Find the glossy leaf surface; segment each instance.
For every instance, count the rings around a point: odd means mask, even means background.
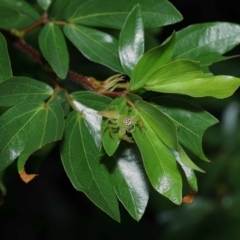
[[[26,102],[18,105],[10,109],[3,114],[0,118],[0,140],[0,171],[4,170],[8,166],[15,160],[18,156],[27,152],[28,156],[24,155],[27,157],[33,152],[39,148],[44,144],[54,141],[61,138],[61,132],[63,129],[63,115],[61,112],[62,110],[59,105],[54,105],[55,103],[47,105],[40,101],[36,102]],[[52,127],[54,124],[54,130]],[[43,136],[43,131],[45,133]]]
[[[61,79],[65,78],[67,74],[69,65],[69,56],[67,47],[64,36],[60,28],[52,23],[47,23],[43,28],[39,36],[39,45],[42,53],[50,65],[56,73]]]
[[[104,0],[99,1],[97,0],[84,0],[80,2],[82,3],[76,2],[69,6],[66,13],[66,18],[68,21],[84,25],[92,26],[107,27],[121,29],[129,13],[137,3],[142,8],[143,18],[145,28],[150,28],[160,26],[168,25],[182,20],[182,16],[168,1],[162,0],[151,0],[147,1],[143,0],[123,0],[120,2]]]
[[[194,97],[200,97],[211,96],[217,98],[225,98],[231,96],[236,90],[240,84],[240,79],[235,77],[229,76],[220,76],[208,77],[202,72],[198,63],[187,60],[176,60],[164,66],[158,70],[149,75],[148,80],[146,83],[145,89],[154,91],[159,92],[170,93],[183,94],[188,95]]]
[[[120,34],[119,43],[119,54],[121,62],[124,72],[130,76],[131,76],[132,71],[141,56],[143,55],[144,51],[144,29],[141,10],[139,5],[136,5],[133,9],[129,14],[124,24]]]
[[[175,151],[174,156],[175,154],[175,158],[183,170],[183,171],[185,175],[190,188],[191,189],[197,192],[198,191],[197,180],[194,170],[190,167],[189,167],[183,163],[189,157],[185,154],[181,154],[181,158],[180,156],[177,151],[176,153]],[[180,146],[181,150],[180,151],[185,153],[183,149]],[[191,161],[190,158],[189,160]]]
[[[7,44],[5,39],[1,33],[0,34],[0,83],[9,78],[12,76],[12,72],[11,65],[7,49]],[[0,96],[1,98],[1,93]],[[1,19],[0,21],[1,23]]]
[[[201,61],[201,63],[206,63],[213,62],[221,58],[221,55],[227,52],[233,48],[240,43],[240,27],[238,24],[221,22],[214,22],[212,23],[207,23],[195,24],[188,27],[177,32],[176,37],[176,42],[174,54],[174,59],[189,59],[197,61]],[[211,60],[206,57],[211,55],[215,57]]]
[[[61,147],[61,158],[66,172],[74,187],[78,190],[83,192],[100,208],[115,220],[120,221],[118,205],[117,199],[111,182],[110,176],[104,165],[100,163],[99,152],[92,136],[89,131],[84,119],[84,115],[76,111],[73,111],[68,115],[64,136]]]
[[[191,61],[187,60],[176,60],[174,61],[169,63],[163,66],[148,76],[148,79],[146,83],[146,88],[154,88],[155,86],[159,87],[160,86],[178,82],[184,84],[182,83],[187,82],[193,79],[202,77],[202,78],[206,77],[204,73],[201,70],[198,62]]]
[[[20,155],[18,159],[18,169],[19,173],[23,172],[25,163],[31,154],[42,147],[47,144],[61,139],[63,134],[64,126],[64,117],[63,110],[61,106],[58,102],[51,102],[47,104],[43,107],[43,109],[35,116],[39,119],[35,119],[37,123],[34,128],[30,130],[28,138],[24,148]],[[34,124],[33,120],[30,124]]]
[[[173,154],[165,145],[159,138],[151,127],[143,117],[141,116],[147,129],[143,137],[142,132],[137,126],[132,134],[140,150],[143,160],[145,169],[149,179],[153,187],[161,194],[169,199],[176,204],[181,204],[182,200],[182,181],[181,176],[177,168],[177,164]]]
[[[139,151],[136,146],[122,142],[116,152],[113,156],[115,165],[112,173],[113,185],[116,192],[118,198],[122,203],[126,209],[135,220],[139,221],[144,213],[148,202],[149,196],[149,186],[148,181],[142,162],[141,156]],[[112,159],[107,160],[112,162]]]
[[[118,54],[118,40],[106,33],[93,29],[81,26],[70,24],[72,25],[68,24],[64,26],[64,33],[68,38],[84,56],[93,61],[106,66],[118,72],[123,72]]]
[[[84,115],[85,122],[88,127],[89,131],[93,138],[96,145],[100,153],[100,151],[102,147],[102,141],[100,125],[102,120],[102,117],[96,112],[99,111],[104,110],[109,104],[109,103],[113,100],[105,96],[91,92],[85,91],[78,91],[80,92],[75,92],[70,95],[72,97],[73,103],[78,110],[78,111],[83,113]]]
[[[204,154],[202,148],[202,139],[203,135],[207,128],[219,122],[218,120],[210,114],[201,108],[197,106],[177,98],[163,97],[158,97],[160,98],[155,98],[151,100],[155,105],[157,107],[163,112],[173,119],[177,123],[179,127],[178,131],[178,135],[180,143],[191,151],[197,156],[203,160],[208,161],[208,160]]]
[[[154,131],[155,133],[167,147],[173,149],[177,150],[178,148],[177,131],[177,127],[175,123],[173,122],[171,118],[170,118],[158,109],[153,106],[147,102],[140,100],[139,100],[135,102],[136,106],[140,112],[140,114],[148,124]]]
[[[171,59],[173,54],[175,41],[175,34],[173,34],[170,39],[163,44],[157,47],[150,50],[142,56],[133,70],[131,79],[130,84],[130,88],[133,90],[143,87],[148,80],[148,76],[152,73],[160,68],[164,65],[170,62]]]
[[[42,82],[26,77],[12,77],[0,84],[0,106],[12,106],[21,103],[25,101],[44,100],[50,97],[53,92],[53,89],[48,85]]]

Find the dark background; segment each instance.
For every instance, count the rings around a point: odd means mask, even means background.
[[[50,155],[44,156],[48,149],[39,152],[30,160],[35,162],[34,166],[26,166],[32,171],[38,172],[39,176],[28,184],[23,183],[20,179],[14,164],[8,169],[4,177],[8,195],[2,197],[0,201],[0,239],[6,240],[11,239],[67,239],[71,240],[78,239],[92,239],[96,240],[105,239],[158,240],[156,239],[167,240],[173,239],[186,240],[190,239],[213,240],[240,239],[240,142],[240,123],[238,119],[239,108],[239,90],[232,97],[222,100],[216,100],[212,98],[196,99],[196,103],[217,117],[221,123],[210,128],[204,136],[203,144],[206,155],[211,159],[212,163],[204,163],[195,158],[196,163],[206,170],[205,174],[197,173],[199,184],[199,191],[193,204],[177,206],[155,192],[151,192],[148,206],[145,214],[139,223],[135,222],[121,206],[121,224],[115,222],[97,208],[85,196],[74,189],[64,172],[56,145]],[[184,21],[157,31],[154,37],[161,42],[169,36],[174,29],[178,30],[195,23],[218,21],[224,21],[240,23],[239,6],[240,1],[234,0],[223,1],[215,0],[172,0],[173,5],[182,13]],[[211,67],[213,72],[219,74],[229,74],[240,77],[239,58],[216,64]],[[22,56],[13,47],[9,46],[13,66],[15,74],[24,74],[16,54],[19,54],[19,60]],[[101,76],[108,75],[108,70],[99,66],[95,66],[95,75]],[[86,73],[91,72],[90,64],[81,57],[81,65]],[[236,47],[230,54],[240,54],[240,47]],[[40,74],[35,68],[35,74]]]

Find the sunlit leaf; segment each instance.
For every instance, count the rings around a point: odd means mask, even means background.
[[[173,154],[158,137],[153,129],[147,123],[143,117],[143,119],[146,129],[144,136],[143,135],[141,129],[137,126],[132,134],[140,150],[143,160],[145,169],[149,179],[153,187],[160,193],[164,196],[168,198],[176,204],[181,204],[182,200],[182,183],[181,176],[178,170],[176,161]]]
[[[81,2],[75,1],[67,10],[66,15],[66,19],[71,22],[90,26],[109,27],[119,29],[121,29],[129,13],[137,3],[142,8],[143,18],[145,28],[150,28],[160,26],[168,25],[182,20],[182,16],[173,6],[170,2],[163,0],[147,0],[149,1],[141,0],[124,0],[116,2],[117,1],[101,0],[82,0]]]
[[[207,128],[219,122],[218,120],[210,114],[201,108],[190,103],[177,98],[165,97],[159,97],[150,100],[155,104],[155,106],[170,117],[177,123],[179,127],[178,131],[178,135],[180,143],[191,151],[197,156],[203,160],[208,161],[208,160],[204,154],[202,148],[202,139],[203,135]]]
[[[240,78],[229,76],[220,76],[208,77],[202,72],[198,63],[187,60],[175,60],[149,75],[146,84],[145,89],[158,92],[169,93],[183,94],[188,95],[194,97],[200,97],[211,96],[217,98],[225,98],[231,96],[236,90],[240,85]]]
[[[121,64],[124,70],[124,72],[131,76],[132,72],[133,69],[141,56],[143,55],[144,51],[144,29],[141,10],[138,4],[133,9],[129,14],[126,20],[120,33],[119,44],[119,54],[121,62]]]
[[[142,56],[133,70],[130,83],[130,88],[133,90],[143,87],[148,80],[148,76],[152,73],[166,64],[169,63],[172,57],[174,48],[175,40],[175,34],[173,34],[170,39],[161,45],[157,47],[150,50]]]
[[[175,123],[173,122],[171,118],[170,118],[158,109],[153,106],[147,102],[146,102],[142,100],[138,100],[135,104],[139,111],[140,111],[140,115],[146,120],[149,126],[153,129],[155,133],[167,147],[173,149],[177,150],[178,148],[177,133],[177,127]]]
[[[69,56],[67,47],[64,36],[60,28],[52,23],[47,23],[43,28],[39,36],[39,44],[41,51],[43,55],[56,73],[61,79],[65,78],[67,74],[69,65]]]
[[[112,172],[113,185],[117,195],[119,199],[130,214],[135,220],[139,221],[144,213],[148,202],[149,194],[149,186],[147,177],[145,171],[143,167],[140,153],[136,146],[132,144],[128,144],[123,141],[113,156],[114,160],[114,168]],[[110,158],[108,162],[112,160]]]
[[[64,33],[68,38],[84,56],[93,61],[109,67],[118,72],[123,72],[122,68],[118,54],[118,40],[108,34],[98,30],[85,27],[77,25],[69,24],[64,25]]]
[[[51,96],[52,92],[53,94],[53,89],[48,85],[42,82],[26,77],[12,77],[0,84],[0,106],[12,106],[21,103],[25,101],[44,100]]]
[[[66,172],[74,187],[78,190],[83,192],[100,208],[115,220],[120,221],[118,205],[117,199],[111,182],[110,176],[104,165],[100,163],[99,152],[92,136],[89,131],[84,118],[84,114],[74,111],[69,114],[69,115],[66,121],[66,126],[63,140],[61,146],[61,158]]]
[[[1,33],[0,34],[0,83],[9,78],[12,76],[12,72],[11,65],[7,49],[7,44],[5,39]],[[1,23],[1,18],[0,21]],[[1,87],[0,90],[1,92]],[[1,98],[1,93],[0,96]],[[0,15],[1,17],[1,13]]]

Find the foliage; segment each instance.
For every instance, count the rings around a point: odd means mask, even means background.
[[[226,59],[223,55],[240,43],[240,28],[237,24],[218,22],[193,25],[174,33],[159,46],[155,46],[146,52],[145,47],[150,28],[161,27],[181,21],[183,16],[166,0],[137,0],[116,2],[108,0],[85,0],[81,1],[49,0],[39,0],[30,6],[25,0],[11,1],[2,0],[0,5],[0,78],[0,106],[7,107],[0,117],[0,171],[2,175],[6,168],[17,159],[17,169],[23,181],[28,182],[37,175],[26,173],[24,167],[31,154],[53,142],[59,141],[61,160],[67,175],[76,190],[84,192],[92,202],[114,219],[120,221],[118,199],[134,219],[140,220],[146,208],[151,187],[177,205],[183,202],[192,202],[194,194],[198,191],[197,180],[194,170],[203,172],[189,157],[191,152],[203,161],[209,161],[202,149],[202,137],[207,128],[217,123],[217,119],[201,108],[185,100],[183,96],[225,98],[231,96],[240,85],[240,78],[222,75],[213,76],[208,67],[214,62]],[[46,75],[37,79],[30,70],[23,76],[13,76],[7,45],[14,45],[42,67]],[[108,79],[100,81],[93,77],[85,77],[70,70],[71,62],[75,58],[75,53],[71,52],[71,44],[86,58],[92,62],[105,66],[112,71]],[[183,198],[182,194],[183,182],[182,178],[186,179],[189,185],[189,194]],[[70,80],[77,82],[83,89],[71,89]],[[38,45],[34,43],[33,38],[38,38]],[[39,48],[39,54],[33,47]]]

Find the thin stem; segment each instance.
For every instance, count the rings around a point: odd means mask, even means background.
[[[48,20],[48,15],[46,12],[39,20],[29,26],[22,30],[21,31],[23,34],[24,35],[29,32],[41,25],[46,23],[50,20]]]
[[[51,22],[57,25],[64,25],[68,23],[64,21],[57,21],[51,20]]]
[[[37,62],[41,65],[44,66],[46,62],[43,58],[38,52],[28,45],[23,41],[19,39],[20,40],[15,41],[14,43],[16,47],[20,49],[20,50],[26,54],[31,58]]]

